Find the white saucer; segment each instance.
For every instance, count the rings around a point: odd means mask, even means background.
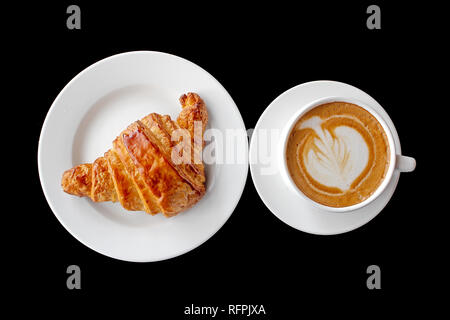
[[[294,194],[284,183],[278,171],[277,157],[274,151],[263,162],[258,155],[258,138],[264,130],[281,130],[287,122],[300,107],[318,99],[328,96],[341,96],[350,97],[363,102],[375,109],[378,114],[382,116],[391,130],[395,144],[399,152],[401,151],[399,137],[391,120],[383,108],[369,95],[357,88],[347,84],[333,81],[315,81],[299,85],[284,92],[273,101],[262,114],[255,127],[250,145],[250,166],[252,178],[258,193],[265,204],[274,215],[287,224],[296,229],[313,234],[326,235],[344,233],[355,229],[365,224],[375,217],[385,206],[392,196],[397,185],[400,173],[396,170],[390,182],[383,193],[376,199],[366,206],[351,212],[344,213],[328,212],[316,207]],[[271,146],[278,146],[278,136],[274,135]],[[267,172],[273,171],[273,174],[261,174]]]
[[[197,247],[210,238],[229,218],[241,196],[248,172],[248,145],[244,122],[233,100],[219,82],[199,66],[179,57],[159,52],[140,51],[120,54],[104,59],[87,68],[70,81],[55,100],[48,113],[41,132],[38,153],[38,165],[42,188],[52,211],[64,227],[78,240],[95,251],[117,259],[143,262],[163,260],[183,254]],[[63,172],[78,164],[92,162],[111,148],[113,139],[131,123],[152,112],[170,115],[174,120],[182,109],[177,98],[189,91],[198,93],[206,103],[209,115],[209,127],[220,132],[235,129],[241,139],[236,139],[232,149],[241,155],[241,162],[233,164],[215,162],[206,165],[207,191],[204,197],[192,208],[172,218],[166,218],[161,214],[154,216],[141,212],[129,212],[122,208],[119,203],[94,203],[90,199],[73,196],[64,193],[60,185]]]

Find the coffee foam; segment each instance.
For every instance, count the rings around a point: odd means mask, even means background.
[[[333,102],[316,107],[305,114],[294,127],[289,137],[286,154],[289,172],[297,186],[308,196],[317,202],[330,206],[340,207],[352,205],[363,201],[369,197],[377,188],[385,176],[389,162],[389,149],[386,135],[382,127],[373,115],[357,105],[341,102]]]
[[[358,131],[351,127],[345,126],[336,126],[332,132],[322,126],[323,120],[319,117],[315,116],[302,123],[300,129],[310,128],[314,130],[315,134],[313,141],[306,146],[298,155],[298,159],[302,158],[307,173],[315,180],[321,184],[330,187],[336,187],[343,191],[347,191],[351,186],[353,182],[363,171],[367,165],[369,157],[369,150],[366,142],[363,137]]]

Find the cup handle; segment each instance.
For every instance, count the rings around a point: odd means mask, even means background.
[[[416,161],[414,158],[406,156],[401,155],[397,155],[396,158],[396,169],[397,169],[401,172],[410,172],[414,170],[416,166]]]

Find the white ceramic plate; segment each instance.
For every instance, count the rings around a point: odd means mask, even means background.
[[[326,235],[344,233],[355,229],[365,224],[375,217],[384,207],[388,202],[393,194],[399,179],[399,171],[395,170],[392,179],[383,192],[379,197],[366,206],[351,212],[338,213],[325,211],[309,203],[292,192],[284,183],[278,171],[278,158],[276,152],[272,153],[263,151],[261,157],[261,139],[256,139],[262,132],[280,132],[290,119],[302,106],[324,97],[337,96],[349,97],[361,101],[370,106],[383,118],[391,130],[395,144],[399,153],[401,152],[398,135],[392,122],[385,110],[371,97],[359,89],[347,84],[333,81],[315,81],[302,84],[290,89],[283,93],[272,102],[263,113],[258,121],[252,136],[250,147],[250,166],[253,182],[262,200],[272,213],[285,223],[299,230],[313,234]],[[276,151],[279,136],[274,134],[271,142]],[[270,135],[270,133],[265,133],[262,135]]]
[[[198,66],[180,57],[158,52],[139,51],[120,54],[102,60],[88,67],[69,82],[56,98],[47,115],[41,133],[38,152],[38,164],[41,184],[49,205],[60,222],[74,237],[93,250],[116,259],[144,262],[168,259],[185,253],[199,246],[217,232],[230,216],[241,196],[246,180],[248,168],[248,144],[243,121],[238,109],[227,91],[208,73]],[[181,109],[178,99],[180,95],[191,91],[198,93],[204,100],[207,106],[210,120],[208,127],[224,132],[229,129],[238,130],[243,137],[234,140],[234,149],[240,156],[240,162],[232,164],[214,163],[206,166],[207,184],[207,193],[194,207],[172,218],[166,218],[160,214],[153,217],[143,212],[130,212],[123,209],[119,203],[93,203],[89,199],[72,196],[63,192],[60,183],[62,174],[65,170],[82,163],[92,162],[111,147],[113,139],[131,123],[152,112],[169,115],[175,119]]]

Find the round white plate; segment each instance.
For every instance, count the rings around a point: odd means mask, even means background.
[[[228,93],[209,73],[191,62],[176,56],[159,52],[139,51],[119,54],[102,60],[88,67],[69,82],[56,98],[47,115],[41,133],[38,152],[38,164],[41,184],[49,205],[60,222],[76,239],[95,251],[117,259],[141,262],[157,261],[178,256],[199,246],[217,232],[230,216],[241,196],[248,172],[248,145],[244,123],[237,107]],[[91,162],[111,148],[113,139],[131,123],[152,112],[170,115],[174,120],[182,109],[177,99],[186,92],[196,92],[205,100],[209,114],[209,128],[224,132],[233,128],[241,138],[234,140],[234,149],[240,156],[240,160],[230,164],[216,162],[206,166],[207,191],[204,197],[192,208],[172,218],[166,218],[161,214],[154,216],[141,212],[129,212],[122,208],[119,203],[93,203],[90,199],[73,196],[64,193],[60,185],[62,174],[65,170],[82,163]]]
[[[398,135],[392,122],[385,110],[369,95],[357,88],[347,84],[333,81],[315,81],[302,84],[290,89],[283,93],[272,102],[263,113],[258,121],[252,136],[250,147],[250,166],[252,178],[258,193],[265,204],[274,215],[287,224],[299,230],[313,234],[326,235],[344,233],[355,229],[367,223],[383,209],[390,199],[396,187],[399,177],[399,171],[395,171],[391,181],[381,195],[365,207],[351,212],[343,213],[330,212],[319,209],[293,193],[284,183],[278,171],[277,155],[278,135],[291,117],[303,106],[315,100],[329,96],[340,96],[349,97],[361,101],[375,109],[384,119],[392,132],[395,143],[400,153],[400,144]],[[264,136],[272,136],[270,143],[272,150],[268,145],[264,145]]]

